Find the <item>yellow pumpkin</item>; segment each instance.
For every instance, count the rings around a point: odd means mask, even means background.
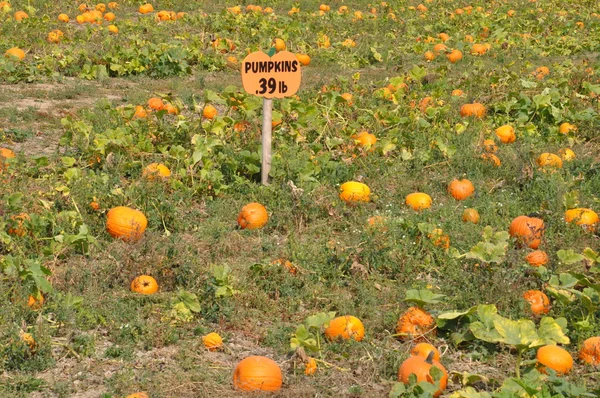
[[[418,211],[429,208],[432,203],[431,197],[427,194],[419,192],[408,194],[405,199],[405,203],[411,207],[416,211]]]
[[[171,171],[168,167],[161,163],[151,163],[145,167],[143,171],[142,176],[150,180],[164,179],[168,179],[171,175]]]
[[[348,203],[355,202],[368,202],[370,199],[370,195],[371,191],[367,185],[359,182],[352,181],[341,184],[339,197],[343,200]]]
[[[515,132],[513,127],[509,125],[505,125],[496,129],[496,134],[499,139],[505,144],[512,143],[516,140],[516,137]]]
[[[222,347],[223,343],[222,339],[220,335],[214,332],[212,332],[202,337],[202,340],[205,347],[210,351],[215,351]]]

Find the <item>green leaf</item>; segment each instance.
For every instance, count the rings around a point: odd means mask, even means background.
[[[478,306],[474,306],[465,311],[456,311],[458,310],[441,313],[437,317],[437,319],[450,320],[456,319],[466,315],[471,315],[477,312],[477,311],[479,307]]]
[[[436,294],[429,290],[425,289],[417,290],[411,289],[406,291],[406,298],[402,301],[414,303],[418,306],[423,307],[427,304],[437,304],[441,302],[446,296],[442,294]]]
[[[324,326],[328,324],[335,316],[336,312],[330,312],[326,313],[322,312],[317,314],[307,317],[305,324],[309,327],[307,328],[314,328],[320,330]]]
[[[567,249],[569,250],[560,250],[556,253],[558,257],[562,263],[568,265],[580,262],[584,259],[584,256],[580,254],[575,253],[572,249]]]
[[[489,398],[493,397],[489,393],[484,391],[480,392],[479,392],[472,387],[467,387],[463,390],[457,391],[453,393],[448,397],[451,398]]]
[[[494,325],[495,329],[501,337],[500,342],[509,345],[516,347],[518,349],[523,349],[529,347],[538,337],[535,325],[532,320],[524,319],[519,319],[517,322],[500,316],[497,316],[494,321]]]
[[[178,294],[178,295],[180,299],[186,306],[191,312],[198,313],[201,311],[201,308],[199,300],[196,294],[183,290],[181,290]]]

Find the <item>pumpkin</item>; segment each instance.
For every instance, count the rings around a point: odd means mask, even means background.
[[[540,315],[549,313],[550,307],[550,303],[548,297],[542,292],[538,290],[529,290],[523,294],[523,298],[530,304],[532,312],[536,315]]]
[[[159,288],[157,281],[152,276],[144,275],[140,275],[133,280],[130,287],[132,292],[134,292],[142,294],[149,295],[153,294],[157,292]]]
[[[118,3],[114,2],[109,2],[108,4],[108,8],[111,9],[118,9],[119,7]]]
[[[339,338],[346,340],[353,339],[356,341],[361,341],[364,337],[365,332],[362,322],[357,318],[353,316],[340,316],[333,319],[325,330],[325,336],[330,340],[335,340]]]
[[[276,38],[273,42],[275,48],[277,52],[280,52],[285,50],[286,49],[286,45],[284,41],[282,39],[278,38]]]
[[[420,356],[426,358],[433,352],[433,360],[440,361],[440,354],[436,347],[428,343],[417,343],[411,350],[410,353],[411,356]]]
[[[366,184],[354,181],[350,181],[341,185],[340,190],[339,198],[347,203],[358,202],[368,202],[370,199],[370,194],[371,192],[369,188]]]
[[[296,57],[300,63],[301,64],[304,66],[305,66],[309,65],[311,60],[309,55],[305,54],[298,54],[300,53],[296,54]]]
[[[109,12],[105,14],[103,18],[108,22],[111,22],[115,20],[116,18],[115,14],[111,12]]]
[[[68,23],[69,21],[69,16],[67,14],[61,13],[63,14],[59,14],[57,19],[61,22]]]
[[[481,158],[490,163],[496,167],[497,167],[501,166],[501,162],[500,160],[495,154],[491,153],[486,153],[481,155]]]
[[[463,90],[459,89],[454,89],[451,93],[452,96],[457,96],[459,97],[464,95],[464,94]]]
[[[486,53],[488,49],[487,48],[485,45],[481,44],[473,44],[470,51],[472,55],[482,55]]]
[[[288,272],[293,275],[297,274],[298,270],[296,266],[292,264],[289,260],[280,259],[276,259],[271,262],[272,265],[277,265],[282,266],[287,269]]]
[[[370,148],[376,143],[377,139],[375,135],[370,133],[367,131],[362,131],[352,137],[358,145],[365,147]]]
[[[444,42],[448,41],[450,38],[450,36],[446,33],[440,33],[439,35],[438,33],[438,38],[439,38]]]
[[[242,229],[250,229],[248,230],[258,229],[262,228],[268,221],[268,216],[266,208],[260,203],[253,202],[244,206],[238,216],[237,222]]]
[[[218,112],[216,108],[212,105],[211,104],[207,104],[204,108],[202,114],[204,118],[211,120],[215,118],[218,114]]]
[[[447,190],[454,199],[459,200],[464,200],[473,195],[475,190],[473,185],[470,180],[466,179],[459,180],[455,178],[448,186]]]
[[[168,179],[170,177],[171,173],[170,169],[162,163],[151,163],[145,167],[142,173],[142,176],[150,180],[164,179]]]
[[[577,157],[576,156],[573,150],[569,148],[563,148],[565,149],[560,149],[558,153],[560,155],[561,159],[568,162],[573,160]]]
[[[353,95],[350,93],[344,93],[340,96],[349,104],[347,105],[352,105],[353,103]]]
[[[153,5],[148,3],[139,7],[138,11],[140,12],[138,13],[145,14],[150,13],[154,11]]]
[[[547,345],[539,348],[536,355],[539,370],[543,373],[545,373],[545,368],[547,367],[554,370],[560,375],[568,374],[572,368],[573,364],[573,359],[569,352],[559,346],[553,345]]]
[[[513,127],[509,125],[505,125],[498,128],[497,128],[495,132],[497,137],[505,144],[512,143],[516,140],[516,137],[515,132]]]
[[[16,61],[20,61],[24,59],[25,57],[25,52],[19,48],[15,47],[8,49],[5,53],[5,57],[9,58]]]
[[[566,135],[571,133],[577,131],[577,126],[574,125],[567,122],[563,122],[559,127],[559,132]]]
[[[544,169],[558,169],[562,168],[562,162],[561,158],[557,155],[552,153],[543,153],[537,158],[536,162],[538,166]]]
[[[13,222],[16,222],[16,226],[9,228],[8,233],[11,235],[19,236],[21,237],[25,235],[26,234],[26,230],[23,224],[26,220],[30,220],[30,218],[28,214],[24,213],[19,213],[21,214],[11,216],[11,220],[13,220]]]
[[[426,61],[433,61],[435,59],[435,55],[434,53],[430,51],[426,51],[424,54],[424,57]]]
[[[411,207],[416,211],[418,211],[429,208],[432,203],[431,197],[427,194],[419,192],[408,194],[405,199],[405,203]]]
[[[41,308],[45,300],[43,294],[38,292],[36,296],[32,295],[29,295],[27,305],[29,307],[33,310],[37,310]]]
[[[418,307],[410,307],[399,319],[396,326],[396,332],[399,336],[400,339],[414,339],[418,341],[422,339],[424,335],[431,333],[435,335],[435,320],[428,312]]]
[[[175,106],[169,103],[167,103],[164,108],[168,113],[169,114],[175,115],[179,114],[179,109]]]
[[[570,209],[565,212],[565,218],[566,222],[571,223],[575,222],[578,225],[582,226],[586,229],[591,231],[595,230],[595,224],[597,224],[599,220],[598,214],[594,211],[590,209],[586,208],[576,208],[574,209]]]
[[[304,370],[305,375],[312,375],[316,372],[317,368],[317,364],[315,359],[311,357],[309,357],[306,362],[305,367],[305,372]]]
[[[536,267],[542,266],[547,264],[549,260],[547,253],[541,250],[537,250],[528,254],[525,258],[529,265]]]
[[[438,397],[446,389],[448,378],[448,374],[444,366],[438,361],[433,358],[435,352],[430,352],[426,358],[419,356],[412,356],[405,360],[401,365],[398,372],[398,380],[405,384],[409,384],[409,379],[411,374],[415,375],[417,379],[417,382],[427,382],[432,384],[435,382],[430,374],[431,367],[436,367],[444,373],[439,381],[440,386],[438,391],[434,393],[434,397]]]
[[[214,332],[212,332],[202,337],[202,341],[205,347],[210,351],[215,351],[222,347],[223,343],[222,339],[220,335]]]
[[[144,392],[136,392],[138,393],[134,393],[127,396],[126,398],[149,398],[149,396]]]
[[[435,55],[439,55],[439,53],[444,52],[447,50],[447,46],[445,44],[439,43],[434,46],[433,51]]]
[[[460,50],[454,49],[448,54],[447,55],[448,60],[452,63],[456,63],[463,59],[463,54]]]
[[[509,235],[516,238],[519,245],[525,245],[533,249],[538,249],[544,230],[544,221],[540,218],[524,216],[517,216],[511,223],[509,227]]]
[[[450,244],[450,239],[448,235],[443,233],[443,230],[439,228],[435,228],[432,232],[428,234],[428,237],[433,243],[436,246],[442,247],[446,249],[449,248]]]
[[[21,21],[24,19],[28,19],[29,17],[27,13],[23,11],[17,11],[16,13],[15,11],[14,17],[16,21]]]
[[[471,222],[475,224],[479,224],[480,216],[477,210],[473,208],[468,208],[463,211],[462,220],[464,222]]]
[[[134,117],[139,118],[146,118],[148,115],[147,111],[145,110],[143,106],[138,105],[138,106],[135,107],[135,110]]]
[[[597,366],[600,365],[600,337],[591,337],[584,341],[579,353],[579,359],[585,363]]]
[[[36,342],[31,333],[20,332],[20,336],[21,340],[22,341],[27,344],[32,352],[35,351],[36,347]]]
[[[486,139],[485,141],[484,139],[483,146],[484,150],[489,153],[494,153],[496,152],[498,148],[494,140],[490,139]]]
[[[486,109],[484,105],[480,103],[473,103],[471,104],[464,104],[460,109],[460,115],[463,117],[470,117],[483,118],[486,113]]]
[[[282,382],[282,377],[281,370],[278,364],[273,360],[263,356],[250,356],[239,362],[234,371],[233,378],[234,388],[243,391],[277,391],[281,388]]]
[[[3,170],[8,169],[8,164],[4,161],[7,159],[15,158],[15,154],[12,150],[5,148],[0,148],[0,173],[1,175]]]
[[[144,214],[138,210],[123,206],[119,206],[111,209],[107,214],[107,218],[106,227],[108,232],[112,237],[121,239],[125,241],[135,241],[141,238],[147,226],[147,220]]]

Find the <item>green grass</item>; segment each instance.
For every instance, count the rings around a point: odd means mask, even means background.
[[[120,34],[114,37],[95,27],[55,23],[57,13],[65,11],[74,20],[76,5],[61,6],[39,1],[15,4],[11,13],[30,4],[38,9],[26,23],[5,22],[0,28],[0,51],[17,45],[28,50],[27,59],[16,65],[0,60],[0,79],[10,85],[0,95],[1,145],[23,150],[0,177],[0,302],[0,395],[23,397],[33,394],[64,397],[91,391],[109,398],[146,390],[151,397],[190,396],[237,396],[230,379],[236,363],[248,355],[268,355],[281,365],[286,383],[279,396],[387,396],[413,343],[393,337],[399,316],[412,304],[403,301],[409,289],[426,289],[447,297],[426,308],[434,315],[489,302],[505,317],[534,319],[521,294],[530,289],[546,290],[550,275],[573,271],[599,282],[583,260],[568,264],[559,258],[559,250],[597,249],[598,235],[563,221],[566,200],[577,194],[579,206],[599,210],[598,100],[591,95],[599,85],[600,66],[593,39],[600,28],[593,4],[546,1],[493,5],[475,1],[493,13],[449,17],[449,12],[466,4],[429,3],[425,19],[407,8],[419,3],[389,2],[398,20],[390,19],[379,4],[378,19],[370,18],[366,0],[351,5],[365,14],[364,22],[351,22],[352,16],[311,17],[321,2],[302,2],[300,17],[287,17],[293,2],[258,3],[275,8],[277,17],[228,15],[219,1],[199,7],[189,2],[163,1],[154,8],[188,12],[185,20],[158,24],[151,17],[137,15],[138,2],[124,1],[116,13]],[[266,49],[273,37],[283,37],[291,51],[311,54],[311,66],[304,67],[299,99],[274,100],[274,109],[283,121],[274,131],[271,185],[259,185],[261,102],[243,93],[237,68],[226,65],[229,54],[241,60],[248,50]],[[441,329],[427,338],[444,352],[442,362],[449,371],[476,373],[488,378],[473,385],[480,391],[499,391],[504,380],[514,376],[515,353],[506,346],[475,340],[456,343],[452,334]],[[541,248],[549,254],[548,275],[536,275],[523,259],[530,250],[511,243],[499,265],[459,257],[481,241],[484,226],[505,232],[514,216],[533,213],[544,219],[546,227]],[[318,373],[313,378],[303,375],[303,365],[290,349],[290,338],[309,316],[331,311],[361,318],[367,334],[363,342],[323,342]],[[575,358],[581,341],[600,334],[597,308],[590,312],[580,300],[569,303],[552,298],[551,317],[566,317],[571,344],[566,347]],[[132,244],[112,239],[105,230],[106,211],[121,204],[142,210],[148,218],[149,228],[141,240]],[[45,305],[36,312],[25,305],[36,280],[24,269],[20,276],[10,266],[12,259],[37,261],[50,270],[53,292],[45,293]],[[515,125],[517,142],[498,146],[502,167],[495,168],[480,159],[482,141],[503,124]],[[427,64],[421,55],[434,45],[423,40],[444,31],[452,35],[448,45],[464,52],[463,61],[452,65],[442,56]],[[257,231],[239,230],[236,216],[245,203],[264,203],[270,215],[268,225]],[[133,106],[142,105],[155,95],[180,106],[181,116],[152,115],[146,120],[132,120]],[[571,147],[578,157],[555,173],[543,173],[534,162],[539,154]],[[340,184],[359,179],[372,190],[370,203],[347,205],[338,198]],[[595,369],[577,362],[567,381],[597,393],[600,383]],[[156,295],[142,296],[129,292],[131,280],[142,273],[154,276],[162,288]],[[459,203],[449,196],[446,185],[455,178],[469,178],[477,189],[475,195]],[[169,182],[148,181],[140,176],[150,162],[165,162],[173,173]],[[404,204],[405,196],[419,190],[432,196],[433,208],[417,213]],[[459,106],[474,101],[485,103],[489,114],[482,120],[460,118]],[[59,149],[48,153],[31,146],[38,129],[61,141]],[[372,152],[355,147],[351,136],[363,129],[375,134],[379,141]],[[187,314],[176,311],[182,289],[197,296],[200,312]],[[466,33],[493,45],[489,53],[481,57],[469,56]],[[205,351],[200,337],[214,330],[225,339],[223,351]],[[233,39],[237,49],[224,55],[210,47],[210,34]],[[440,228],[450,237],[451,249],[435,246],[422,228]],[[381,90],[398,76],[409,86],[391,101],[382,97]],[[22,211],[32,215],[23,237],[5,234]],[[479,225],[461,223],[462,211],[472,206],[482,215]],[[213,123],[200,118],[205,102],[215,103],[220,114]],[[43,41],[48,30],[63,29],[66,39],[58,46]],[[577,133],[569,137],[558,134],[558,125],[566,120],[579,126]],[[20,330],[31,332],[37,343],[35,353],[19,339]],[[369,228],[366,221],[375,214],[385,217],[385,229]],[[551,75],[539,82],[531,73],[541,64],[550,67]],[[320,33],[331,36],[332,49],[318,49],[315,43]],[[298,268],[296,275],[271,262],[288,259]],[[112,63],[120,66],[105,76],[96,67]],[[421,112],[419,101],[433,96],[433,106]],[[354,94],[352,107],[338,97],[345,91]],[[128,69],[136,59],[149,67],[141,71]],[[249,121],[246,132],[235,132],[235,122]],[[219,279],[214,271],[228,266],[228,278]],[[340,43],[352,37],[358,46],[350,50]],[[218,298],[219,285],[236,293]],[[490,38],[478,37],[484,26],[490,27]],[[467,94],[460,98],[449,95],[457,87]],[[89,207],[94,197],[101,204],[98,212]],[[534,349],[525,351],[525,360],[535,359]],[[511,7],[518,11],[514,18],[505,15]],[[44,110],[22,104],[44,104]],[[464,387],[454,382],[449,392]]]

